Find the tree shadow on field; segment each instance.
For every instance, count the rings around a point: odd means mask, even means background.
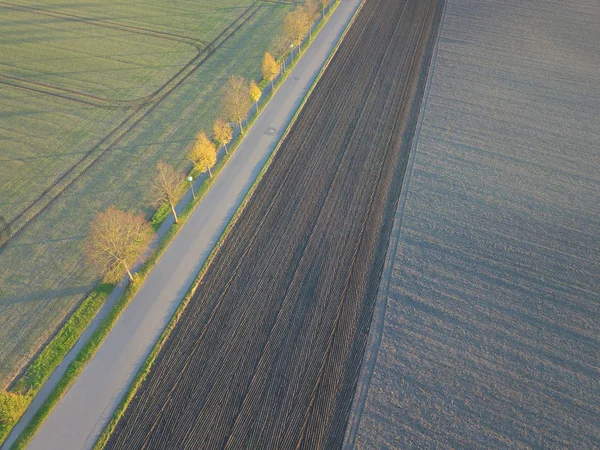
[[[48,301],[66,297],[87,295],[91,289],[91,285],[84,285],[86,286],[71,287],[62,289],[58,289],[38,291],[34,293],[20,297],[14,296],[4,296],[0,302],[4,306],[20,303],[43,301]]]

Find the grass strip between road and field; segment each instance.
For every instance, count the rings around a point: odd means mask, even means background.
[[[107,283],[101,283],[93,289],[91,293],[82,301],[75,311],[14,384],[12,388],[2,394],[4,402],[0,402],[0,415],[7,415],[4,420],[0,420],[0,446],[9,434],[13,426],[21,416],[53,372],[90,324],[113,290],[115,285]],[[7,426],[6,421],[10,421]]]
[[[229,149],[215,165],[212,178],[208,177],[196,191],[196,198],[189,201],[179,216],[179,224],[172,224],[150,255],[135,274],[136,282],[128,285],[124,292],[69,366],[64,374],[19,436],[11,446],[11,450],[24,449],[31,440],[36,432],[94,355],[158,261],[217,178],[244,138],[244,133],[239,133],[232,142]],[[26,397],[26,403],[29,404],[87,327],[115,286],[102,283],[90,294],[15,384],[15,393]],[[306,102],[340,44],[365,0],[363,0],[300,104],[282,136],[202,267],[194,282],[180,303],[169,323],[159,338],[155,346],[140,369],[127,393],[121,401],[109,423],[99,438],[94,448],[103,448],[114,428],[149,371],[158,353],[196,290],[199,283],[231,229],[238,219]],[[323,27],[341,1],[337,0],[331,6],[312,32],[302,48],[274,83],[273,88],[260,102],[263,106],[270,100]],[[158,209],[150,220],[156,230],[169,215]],[[246,123],[246,131],[250,128],[262,110],[258,110],[251,114]],[[10,432],[9,428],[0,439],[0,445]],[[16,389],[25,390],[27,394],[21,394]]]

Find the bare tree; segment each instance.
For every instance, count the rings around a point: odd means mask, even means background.
[[[308,15],[308,20],[309,36],[312,36],[312,24],[318,16],[320,7],[316,0],[305,0],[304,7],[305,10]]]
[[[91,225],[85,248],[89,262],[106,276],[108,280],[117,282],[122,276],[125,271],[131,281],[135,281],[131,272],[132,265],[142,254],[154,237],[153,231],[150,225],[142,215],[126,212],[111,206],[106,211],[98,213]]]
[[[231,76],[228,81],[225,87],[225,96],[223,102],[223,109],[230,120],[238,124],[243,133],[242,123],[248,112],[251,106],[251,100],[249,94],[247,82],[240,76]]]
[[[224,146],[226,154],[228,152],[227,148],[227,144],[231,141],[233,134],[233,130],[231,126],[225,121],[221,119],[217,119],[214,124],[213,129],[213,136],[216,141],[220,146]]]
[[[191,148],[189,152],[189,156],[195,167],[202,172],[208,171],[210,177],[212,178],[212,174],[211,169],[216,162],[217,156],[217,150],[215,145],[207,136],[205,132],[200,132],[197,136],[196,140]]]
[[[290,46],[293,46],[293,44],[289,38],[284,34],[279,34],[274,40],[272,44],[272,48],[276,58],[281,59],[281,63],[283,67],[283,72],[287,71],[286,70],[285,60],[287,55],[290,50]]]
[[[178,223],[178,217],[175,208],[176,203],[180,198],[184,188],[182,181],[184,178],[184,174],[178,172],[171,166],[160,160],[157,165],[158,172],[151,189],[151,193],[154,203],[154,205],[158,207],[164,204],[168,204],[170,207],[173,214],[175,223]]]
[[[268,51],[264,55],[262,65],[262,74],[263,78],[271,83],[271,88],[273,88],[273,80],[276,78],[280,71],[280,67],[273,56]]]
[[[284,32],[287,38],[296,46],[300,47],[303,39],[310,29],[310,18],[306,8],[302,6],[298,6],[295,10],[287,15],[284,19]]]
[[[330,4],[331,0],[320,0],[321,11],[321,15],[324,16],[324,12],[326,7]]]

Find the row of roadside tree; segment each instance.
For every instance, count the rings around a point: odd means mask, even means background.
[[[225,84],[220,116],[215,120],[211,135],[203,130],[199,131],[194,141],[187,151],[188,158],[192,164],[192,173],[199,174],[206,173],[212,178],[212,169],[217,162],[218,150],[222,147],[227,154],[227,145],[231,142],[236,126],[243,133],[243,123],[253,108],[258,109],[263,89],[269,85],[273,89],[273,81],[286,70],[285,63],[288,54],[296,48],[300,49],[303,41],[312,31],[312,25],[319,16],[324,13],[331,0],[307,0],[284,18],[283,32],[275,38],[272,44],[272,51],[264,54],[261,68],[262,78],[258,84],[255,80],[248,81],[240,76],[231,76]],[[125,273],[133,283],[132,265],[143,253],[155,236],[152,226],[141,214],[122,211],[112,206],[96,215],[91,225],[85,248],[88,260],[108,282],[117,282]],[[184,173],[180,172],[161,160],[157,165],[157,171],[150,192],[155,207],[168,207],[174,218],[174,222],[178,223],[176,205],[190,186]]]

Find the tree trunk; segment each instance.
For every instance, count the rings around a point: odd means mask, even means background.
[[[225,150],[226,154],[228,154],[227,143],[226,143],[223,145]]]
[[[212,173],[210,167],[207,166],[207,167],[209,174],[210,178],[212,178]]]
[[[242,119],[241,121],[240,119],[238,123],[240,128],[240,133],[243,133]]]
[[[177,224],[179,223],[178,221],[178,217],[176,212],[175,209],[174,205],[171,202],[170,205],[174,218],[174,222]]]
[[[123,261],[122,262],[123,266],[125,267],[130,280],[130,282],[134,282],[134,279],[132,274],[127,264]]]
[[[273,79],[270,80],[271,87],[271,91],[273,91],[274,87],[273,86]]]

